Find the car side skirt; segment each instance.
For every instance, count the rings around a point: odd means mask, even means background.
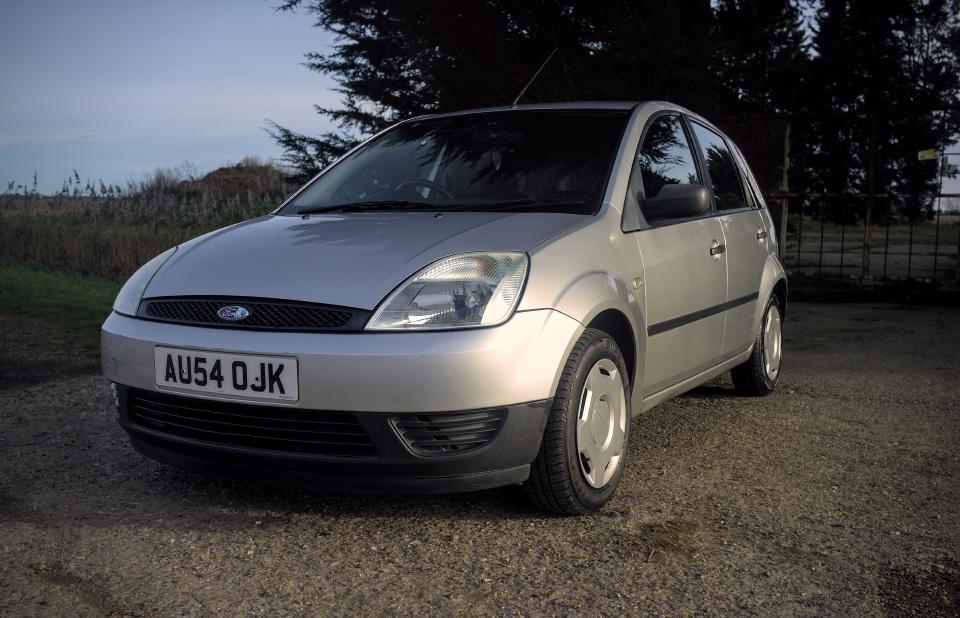
[[[647,411],[665,401],[692,389],[720,375],[747,360],[754,349],[752,345],[741,353],[713,367],[671,386],[645,397],[639,410],[635,408],[632,416],[636,417],[639,413]]]

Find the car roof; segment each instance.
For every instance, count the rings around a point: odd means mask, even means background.
[[[628,111],[637,106],[639,102],[609,101],[577,101],[575,102],[561,102],[539,103],[519,104],[515,106],[508,105],[466,109],[457,111],[423,115],[416,118],[434,118],[482,113],[517,111],[544,110],[617,110]]]
[[[679,105],[665,101],[649,100],[651,101],[586,101],[534,103],[477,108],[419,116],[405,121],[439,118],[464,115],[499,112],[542,110],[595,110],[632,111],[642,106],[651,108],[650,112],[663,111],[674,111],[685,114],[716,130],[719,130],[713,123],[694,112]]]

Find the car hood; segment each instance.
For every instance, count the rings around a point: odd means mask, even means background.
[[[151,280],[143,297],[190,296],[230,296],[298,300],[372,310],[396,286],[429,263],[452,254],[476,251],[523,251],[564,230],[587,220],[588,216],[556,213],[406,212],[359,213],[300,216],[266,216],[218,230],[184,243]]]

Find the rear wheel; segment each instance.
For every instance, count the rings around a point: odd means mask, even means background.
[[[773,392],[779,380],[782,358],[782,316],[780,306],[776,296],[771,296],[764,313],[759,332],[749,359],[731,371],[732,380],[739,393],[754,396],[764,396]]]
[[[597,511],[611,498],[622,474],[629,434],[630,416],[629,378],[621,352],[612,338],[602,331],[588,328],[576,343],[564,368],[546,427],[539,454],[534,462],[525,488],[530,499],[540,507],[565,515],[577,515]]]

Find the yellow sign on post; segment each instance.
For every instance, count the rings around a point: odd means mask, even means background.
[[[922,161],[929,160],[934,160],[939,158],[939,154],[938,150],[934,148],[935,149],[930,149],[922,150],[918,152],[918,160]]]

